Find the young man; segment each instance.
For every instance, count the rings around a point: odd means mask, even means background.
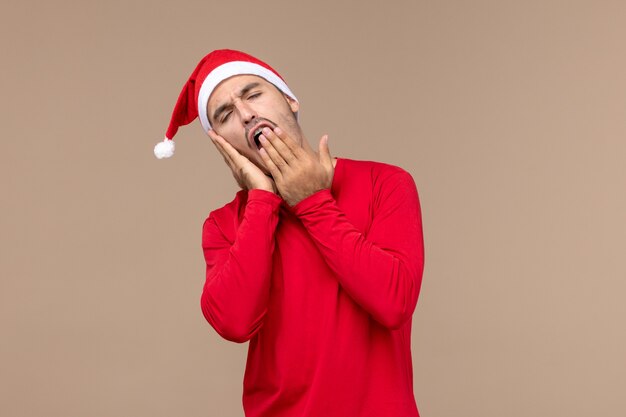
[[[325,135],[319,142],[317,153],[310,147],[297,121],[299,101],[274,69],[252,56],[233,50],[216,50],[201,60],[181,93],[164,141],[154,149],[159,158],[173,154],[172,138],[179,127],[198,117],[241,188],[231,202],[209,214],[203,225],[202,244],[206,266],[206,279],[201,298],[201,309],[208,322],[223,338],[240,343],[250,341],[244,381],[243,406],[247,417],[412,417],[419,416],[414,397],[411,350],[411,324],[421,285],[424,257],[420,202],[415,184],[407,171],[388,164],[331,157]]]

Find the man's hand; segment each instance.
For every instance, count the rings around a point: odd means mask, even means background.
[[[241,154],[229,143],[211,129],[208,133],[214,144],[223,157],[225,161],[231,170],[234,177],[241,188],[246,190],[257,189],[261,189],[276,193],[276,186],[272,178],[267,176],[255,165],[247,158]]]
[[[262,145],[260,152],[262,157],[276,184],[279,194],[292,207],[302,200],[320,190],[330,188],[332,184],[334,169],[327,142],[329,137],[325,134],[319,141],[319,153],[314,152],[304,138],[302,148],[283,131],[278,126],[272,130],[266,127],[259,138]]]

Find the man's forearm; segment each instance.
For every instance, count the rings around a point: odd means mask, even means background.
[[[424,254],[420,207],[417,192],[410,176],[402,174],[395,191],[384,197],[385,205],[378,210],[367,237],[353,226],[339,207],[328,189],[318,192],[291,208],[304,225],[344,290],[377,321],[389,328],[398,328],[410,318],[415,308],[420,289],[424,262]]]
[[[233,241],[223,234],[215,220],[209,217],[203,227],[203,247],[206,263],[206,280],[201,299],[201,308],[206,319],[224,339],[241,343],[250,339],[260,327],[266,312],[269,294],[275,230],[278,222],[278,212],[281,200],[277,195],[263,190],[250,190],[242,221],[237,230]]]

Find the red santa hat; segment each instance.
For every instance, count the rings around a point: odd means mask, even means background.
[[[207,116],[207,105],[210,95],[220,82],[232,76],[246,74],[259,76],[273,84],[284,93],[297,101],[297,99],[277,72],[267,64],[254,57],[240,51],[224,49],[214,51],[205,56],[198,64],[183,87],[172,114],[170,123],[163,141],[158,143],[153,150],[158,159],[172,157],[175,148],[173,138],[179,127],[190,123],[198,116],[205,132],[212,128]]]

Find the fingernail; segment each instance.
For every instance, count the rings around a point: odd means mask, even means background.
[[[271,133],[270,129],[268,127],[264,127],[262,130],[263,134],[268,135]]]

